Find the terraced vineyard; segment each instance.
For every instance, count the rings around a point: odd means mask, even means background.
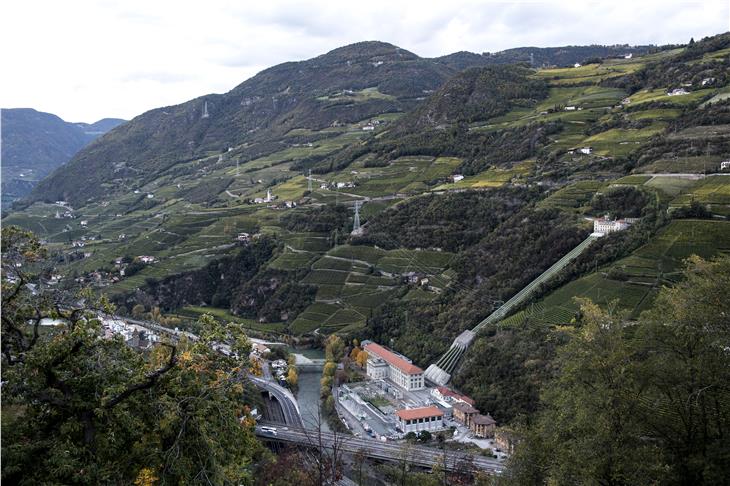
[[[574,297],[589,298],[603,306],[611,305],[615,301],[619,308],[634,316],[650,306],[659,287],[674,283],[679,276],[683,260],[693,254],[708,258],[721,254],[730,254],[730,221],[678,220],[670,223],[656,238],[630,255],[605,268],[567,284],[533,305],[502,321],[503,325],[515,325],[527,318],[535,319],[555,325],[569,324],[578,310]],[[626,277],[622,281],[608,278],[610,270],[619,270]]]

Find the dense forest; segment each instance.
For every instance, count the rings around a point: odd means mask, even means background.
[[[255,239],[251,244],[243,245],[234,255],[217,259],[201,269],[170,276],[160,280],[148,280],[146,285],[127,295],[117,297],[116,302],[128,309],[139,303],[147,308],[159,307],[164,311],[176,310],[188,305],[201,305],[229,309],[236,315],[263,320],[267,322],[290,321],[315,299],[316,287],[298,283],[303,274],[271,269],[265,266],[276,254],[280,243],[266,236]]]
[[[368,221],[366,235],[352,239],[354,244],[374,245],[388,249],[400,247],[413,248],[440,248],[446,251],[458,252],[475,244],[513,214],[538,197],[540,191],[523,188],[508,187],[489,191],[452,193],[441,195],[429,195],[408,200],[387,211],[380,213]]]
[[[391,300],[375,311],[368,321],[367,336],[375,341],[388,343],[417,362],[431,362],[449,346],[450,342],[434,336],[454,336],[465,329],[471,328],[541,273],[586,237],[590,231],[572,216],[557,210],[526,208],[517,212],[496,227],[477,243],[460,253],[451,266],[457,273],[451,288],[432,301],[411,300],[406,301]]]

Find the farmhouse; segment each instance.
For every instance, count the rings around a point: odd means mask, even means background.
[[[464,176],[459,174],[456,174],[452,176],[452,178],[454,183],[458,182],[464,179]]]
[[[368,356],[366,371],[367,375],[374,379],[382,379],[386,378],[407,390],[420,390],[424,388],[424,373],[422,369],[412,364],[410,360],[389,350],[384,347],[372,342],[368,342],[363,346]]]
[[[412,432],[416,433],[423,430],[432,431],[439,430],[444,428],[443,417],[444,413],[438,408],[433,406],[410,409],[400,410],[396,412],[398,423],[398,428],[405,433]]]

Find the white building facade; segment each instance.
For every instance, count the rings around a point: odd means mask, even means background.
[[[424,430],[429,431],[436,431],[444,429],[443,417],[444,413],[438,408],[434,406],[424,407],[411,409],[399,410],[396,413],[398,424],[398,428],[404,433],[412,432],[417,433]]]
[[[368,355],[366,371],[367,375],[374,379],[382,379],[387,378],[399,386],[407,390],[422,390],[425,386],[424,377],[424,373],[422,369],[412,364],[407,358],[400,356],[385,348],[375,343],[366,343],[364,349]]]

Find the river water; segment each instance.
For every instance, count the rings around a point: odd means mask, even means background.
[[[321,421],[323,431],[329,432],[330,429],[324,417],[318,420],[318,412],[320,405],[320,380],[322,376],[322,367],[308,367],[299,371],[297,399],[302,417],[306,428],[317,428],[318,421]],[[323,350],[308,350],[304,351],[298,350],[293,352],[299,353],[313,359],[320,359],[324,357]]]

